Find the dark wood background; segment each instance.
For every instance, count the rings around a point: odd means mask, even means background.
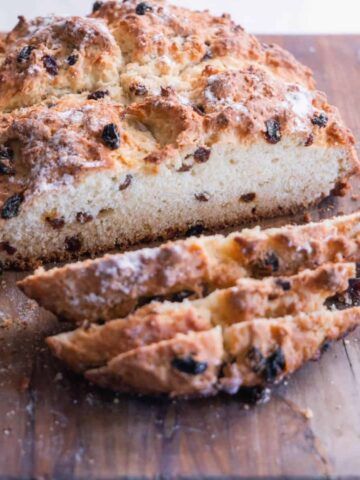
[[[10,272],[0,278],[0,479],[94,479],[107,480],[123,477],[226,477],[231,476],[244,477],[360,477],[360,331],[354,333],[325,354],[319,362],[310,363],[283,385],[274,390],[271,402],[247,409],[236,397],[221,397],[191,401],[173,401],[122,397],[95,389],[80,378],[63,369],[49,354],[43,343],[44,336],[60,327],[53,317],[40,310],[17,290],[15,283],[23,274]],[[268,41],[275,41],[288,48],[315,71],[319,88],[327,91],[331,101],[338,105],[355,134],[360,137],[360,36],[324,37],[295,37],[264,37]],[[359,182],[355,180],[353,193],[343,199],[329,199],[312,215],[316,218],[358,208],[360,203],[351,197],[359,191]],[[281,219],[270,224],[284,223]]]

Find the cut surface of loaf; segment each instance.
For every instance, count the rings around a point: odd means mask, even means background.
[[[226,16],[214,17],[207,12],[194,12],[155,0],[144,2],[96,2],[95,11],[88,17],[47,17],[28,21],[22,17],[0,46],[0,261],[5,266],[28,267],[47,260],[61,260],[182,232],[197,224],[213,228],[260,217],[290,212],[318,201],[338,185],[343,185],[358,168],[353,138],[335,108],[328,104],[325,95],[315,90],[311,72],[278,46],[263,45]]]
[[[172,338],[177,335],[209,330],[219,325],[223,328],[260,317],[273,318],[317,311],[326,310],[324,303],[328,298],[344,292],[348,289],[349,280],[356,277],[356,267],[354,263],[342,264],[327,264],[313,271],[307,270],[291,277],[268,278],[263,280],[247,279],[240,279],[234,287],[216,291],[202,300],[185,300],[181,303],[167,302],[154,302],[139,309],[125,318],[110,321],[103,325],[85,324],[75,330],[47,338],[47,342],[53,354],[68,364],[73,370],[82,371],[103,365],[116,356],[138,348]]]
[[[191,294],[201,296],[218,288],[234,287],[239,278],[249,277],[290,276],[307,268],[313,269],[327,262],[360,261],[359,247],[360,237],[359,228],[360,212],[317,223],[261,230],[257,228],[244,230],[226,237],[219,235],[171,242],[152,249],[144,249],[123,254],[110,255],[94,260],[88,260],[45,271],[41,269],[18,284],[27,296],[34,299],[43,307],[59,316],[74,322],[108,320],[126,316],[138,305],[158,296],[170,298],[175,294]]]

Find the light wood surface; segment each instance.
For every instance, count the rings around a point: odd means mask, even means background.
[[[175,401],[121,397],[93,388],[80,378],[67,371],[49,355],[43,341],[44,336],[60,328],[56,320],[29,301],[16,288],[15,283],[23,274],[8,271],[0,279],[0,479],[93,479],[104,480],[133,477],[149,478],[156,477],[171,478],[177,476],[194,478],[238,476],[243,478],[258,477],[360,477],[360,330],[336,345],[317,362],[310,363],[294,375],[287,384],[274,389],[271,402],[248,409],[235,397],[220,396],[216,398],[191,401]],[[288,48],[315,70],[320,88],[327,91],[332,102],[337,104],[356,135],[360,139],[360,92],[359,83],[360,41],[358,37],[284,37],[270,38]],[[359,208],[360,204],[349,196],[344,199],[328,199],[313,215],[313,219]],[[266,223],[275,224],[283,223],[290,219],[280,219]],[[355,181],[354,194],[359,190],[359,181]]]

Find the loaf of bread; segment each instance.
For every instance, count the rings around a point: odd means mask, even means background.
[[[27,268],[43,261],[67,259],[161,237],[165,238],[199,225],[212,228],[293,211],[316,202],[335,188],[342,188],[358,167],[353,138],[336,109],[327,103],[325,95],[315,90],[311,72],[280,47],[262,44],[225,15],[215,18],[207,12],[194,12],[155,0],[144,2],[130,0],[122,2],[95,2],[93,13],[87,17],[46,17],[29,21],[21,16],[18,24],[0,44],[0,261],[6,267]]]

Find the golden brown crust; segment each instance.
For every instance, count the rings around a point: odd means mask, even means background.
[[[252,386],[279,382],[287,375],[291,374],[306,362],[317,357],[324,343],[338,340],[360,324],[360,307],[354,307],[347,310],[327,312],[317,312],[310,314],[299,314],[294,317],[290,316],[274,320],[268,320],[260,319],[231,326],[224,331],[224,345],[229,357],[229,365],[224,370],[224,385],[230,380],[238,379],[241,385]]]
[[[198,63],[210,58],[220,58],[230,56],[241,61],[247,60],[261,63],[267,66],[279,76],[287,80],[297,81],[312,89],[315,84],[310,70],[302,65],[290,54],[277,46],[261,44],[255,37],[245,32],[243,28],[233,22],[230,16],[225,14],[220,17],[214,17],[208,12],[192,11],[156,0],[146,2],[149,7],[145,15],[136,15],[136,8],[139,3],[135,0],[131,0],[126,2],[120,3],[113,1],[107,2],[93,14],[93,17],[105,19],[118,42],[128,62],[144,64],[151,58],[168,57],[183,69],[186,65]]]
[[[0,67],[0,110],[8,110],[34,104],[44,99],[65,94],[97,89],[107,84],[116,84],[119,78],[119,69],[122,62],[121,51],[107,27],[105,22],[94,19],[78,17],[58,17],[38,18],[29,22],[24,17],[20,17],[19,22],[13,31],[8,34],[5,40],[5,58]]]
[[[302,226],[289,226],[264,230],[254,229],[232,234],[227,237],[217,236],[173,242],[161,247],[119,255],[107,256],[103,259],[91,260],[51,270],[47,272],[41,271],[19,282],[19,287],[31,298],[35,299],[38,303],[54,313],[74,321],[88,320],[95,321],[99,318],[107,320],[120,315],[125,315],[144,297],[151,297],[189,290],[201,295],[202,291],[233,286],[240,277],[290,276],[306,268],[315,268],[327,262],[360,261],[358,228],[360,213],[350,215]],[[170,252],[171,263],[160,260],[164,249]],[[168,285],[159,280],[159,271],[164,278],[172,280]],[[147,259],[146,265],[139,260],[144,253]],[[126,284],[126,289],[121,290],[121,284]],[[106,285],[106,289],[101,288],[102,281]],[[127,268],[120,268],[121,264],[127,265]],[[113,268],[105,268],[109,263]]]
[[[202,300],[190,301],[186,300],[182,303],[165,302],[165,303],[154,302],[137,310],[124,319],[114,320],[100,326],[87,323],[73,331],[64,333],[48,338],[47,342],[55,356],[67,363],[73,370],[82,371],[94,367],[102,366],[116,356],[136,348],[172,338],[179,333],[206,330],[218,325],[224,327],[241,322],[248,321],[258,317],[274,318],[302,312],[311,312],[325,309],[324,303],[327,298],[346,291],[350,279],[356,277],[356,264],[329,264],[312,271],[307,270],[293,277],[271,278],[262,280],[240,279],[233,288],[217,291]]]
[[[146,249],[129,254],[107,255],[101,261],[93,260],[88,260],[83,263],[74,264],[72,279],[63,276],[61,268],[52,271],[53,279],[58,287],[54,289],[48,289],[49,282],[36,281],[35,275],[36,288],[31,292],[36,292],[37,301],[41,303],[45,300],[48,308],[56,304],[55,308],[59,316],[77,321],[114,318],[126,315],[138,302],[139,298],[144,299],[154,296],[154,284],[156,284],[157,295],[167,295],[176,292],[181,284],[181,290],[190,288],[197,292],[201,286],[202,279],[207,273],[207,257],[198,245],[179,245],[170,243],[156,250]],[[25,280],[18,285],[29,295],[30,291],[27,287],[31,282]],[[41,269],[38,278],[49,275]],[[59,295],[60,290],[64,296]]]

